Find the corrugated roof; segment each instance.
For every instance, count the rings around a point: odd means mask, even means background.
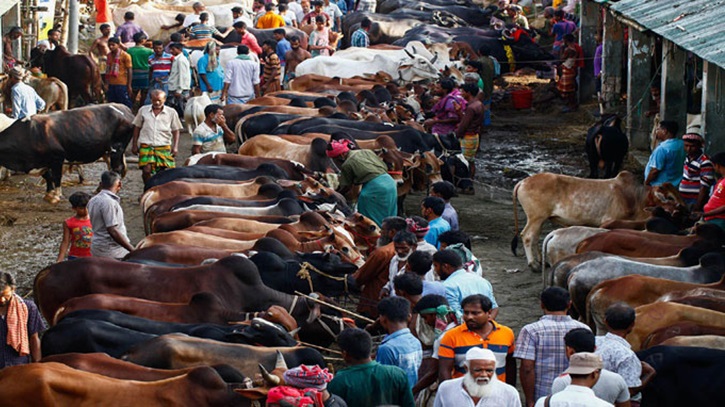
[[[615,3],[608,2],[609,9],[620,15],[661,36],[704,59],[725,69],[725,28],[723,24],[725,20],[725,0],[621,0]]]

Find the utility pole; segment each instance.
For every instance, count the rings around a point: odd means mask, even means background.
[[[69,0],[68,40],[67,43],[68,47],[68,51],[72,54],[76,54],[78,52],[79,34],[79,5],[78,0]]]

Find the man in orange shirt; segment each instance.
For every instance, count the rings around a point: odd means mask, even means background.
[[[110,50],[107,59],[107,69],[104,78],[104,83],[106,90],[107,101],[110,103],[121,103],[132,109],[132,103],[129,96],[132,92],[132,57],[120,48],[120,40],[116,37],[108,38],[108,46]]]
[[[274,8],[272,3],[268,3],[264,5],[265,10],[265,14],[260,17],[257,21],[256,26],[257,29],[268,29],[281,28],[286,26],[285,22],[283,17],[278,14],[274,12]]]

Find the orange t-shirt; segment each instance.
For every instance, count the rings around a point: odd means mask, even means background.
[[[108,23],[112,21],[112,18],[110,10],[108,6],[108,0],[94,0],[94,6],[97,12],[96,19],[96,24],[98,25],[102,23]]]
[[[474,347],[479,347],[489,349],[495,354],[497,361],[496,372],[498,379],[505,382],[506,378],[506,356],[513,354],[515,341],[514,334],[510,328],[499,324],[493,320],[489,320],[493,325],[493,329],[486,338],[482,338],[477,334],[468,330],[465,323],[444,333],[440,341],[440,347],[438,353],[438,359],[450,359],[454,360],[454,371],[451,373],[453,378],[462,377],[465,373],[464,363],[466,351]]]
[[[132,59],[130,55],[126,52],[121,50],[121,54],[119,59],[119,63],[118,74],[114,76],[110,76],[108,73],[111,69],[111,65],[114,63],[113,58],[114,58],[113,53],[109,53],[107,57],[107,72],[106,72],[108,83],[111,85],[128,85],[128,70],[132,68]]]
[[[281,28],[285,26],[285,22],[283,17],[278,14],[272,12],[268,12],[261,17],[257,20],[256,29],[264,29]]]

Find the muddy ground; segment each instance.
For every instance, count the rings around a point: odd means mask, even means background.
[[[511,191],[516,182],[528,175],[544,171],[580,176],[586,176],[586,165],[583,143],[584,132],[595,120],[590,112],[595,109],[593,104],[582,107],[579,112],[568,114],[558,113],[562,105],[549,101],[534,105],[535,109],[518,111],[512,109],[505,97],[494,109],[493,124],[485,136],[477,167],[476,195],[453,198],[453,205],[458,210],[462,229],[473,237],[475,255],[479,257],[487,277],[493,285],[496,298],[501,308],[498,321],[509,326],[517,333],[522,326],[541,316],[537,298],[541,287],[541,277],[527,269],[524,257],[514,257],[510,251],[510,242],[514,232]],[[62,221],[73,214],[66,200],[53,207],[43,200],[44,184],[40,178],[16,174],[0,184],[0,269],[14,273],[18,280],[18,292],[24,295],[30,292],[34,276],[43,268],[55,261],[62,234]],[[140,172],[134,164],[130,164],[130,170],[124,181],[121,196],[130,238],[134,244],[143,237],[142,218],[138,201],[142,188]],[[92,194],[96,187],[103,164],[85,166],[86,184],[77,186],[77,175],[65,176],[64,196],[81,189]],[[422,194],[409,197],[406,205],[410,214],[417,214]],[[182,162],[190,153],[190,137],[184,133],[180,149]],[[534,86],[546,86],[530,78],[513,78],[510,82],[526,82]],[[630,162],[626,168],[637,171],[636,165]],[[523,225],[524,214],[520,212],[519,218]]]

